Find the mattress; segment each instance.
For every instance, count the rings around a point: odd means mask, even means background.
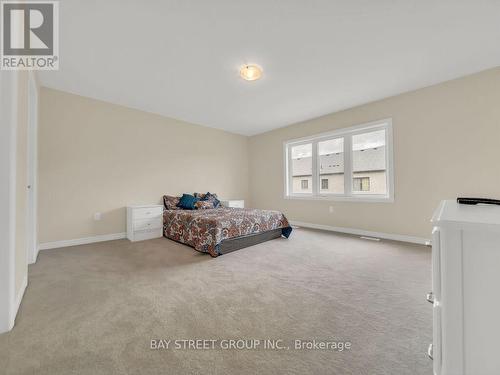
[[[287,238],[291,235],[292,229],[284,214],[279,211],[239,208],[216,208],[218,209],[195,210],[164,210],[163,219],[164,224],[163,231],[165,237],[193,247],[197,251],[207,253],[214,257],[220,255],[220,245],[223,241],[250,235],[258,234],[277,229],[281,229],[283,236]]]

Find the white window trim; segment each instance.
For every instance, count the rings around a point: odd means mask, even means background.
[[[349,127],[305,137],[289,140],[283,142],[284,167],[284,179],[283,183],[284,189],[284,199],[344,201],[351,202],[373,202],[390,203],[394,202],[394,167],[392,118],[379,120]],[[352,167],[351,152],[345,152],[351,150],[351,140],[353,135],[364,133],[368,131],[376,131],[377,130],[386,129],[386,178],[387,194],[378,194],[352,193]],[[332,193],[324,194],[319,193],[320,188],[318,179],[316,178],[317,174],[319,161],[317,155],[318,142],[337,137],[344,137],[344,189],[345,194],[336,194]],[[288,149],[292,146],[295,146],[312,142],[312,193],[299,193],[291,194],[292,188],[291,184],[293,180],[288,178],[291,173],[291,154]],[[351,168],[345,168],[349,164]]]

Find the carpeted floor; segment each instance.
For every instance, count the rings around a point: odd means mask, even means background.
[[[306,374],[405,375],[432,374],[431,363],[424,354],[431,339],[431,308],[423,296],[430,290],[431,268],[430,248],[387,241],[375,242],[344,235],[318,231],[299,229],[288,240],[278,239],[213,259],[190,248],[162,238],[138,243],[123,240],[42,251],[37,263],[29,267],[29,284],[13,331],[0,336],[0,373],[5,374],[247,374]],[[291,349],[265,350],[262,343],[254,350],[220,349],[228,343],[220,340],[214,344],[216,349],[199,350],[151,349],[151,339],[219,339],[283,339],[278,344]],[[325,341],[348,341],[353,344],[351,350],[294,350],[294,339]]]

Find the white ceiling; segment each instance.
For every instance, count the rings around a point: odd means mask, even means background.
[[[500,65],[500,1],[470,0],[281,0],[191,0],[137,1],[123,0],[60,0],[60,71],[40,73],[41,82],[45,86],[245,135],[252,135],[297,122]],[[263,79],[253,82],[243,81],[238,75],[239,67],[246,63],[256,63],[264,67]]]

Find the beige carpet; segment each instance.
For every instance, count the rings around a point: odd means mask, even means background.
[[[278,239],[213,259],[190,248],[165,239],[134,243],[124,240],[42,251],[36,264],[29,268],[29,284],[13,331],[0,336],[0,374],[255,374],[396,374],[431,374],[431,362],[424,354],[431,339],[431,307],[423,297],[430,288],[430,250],[426,247],[386,241],[374,242],[339,234],[301,229],[294,232],[289,240]],[[151,339],[283,339],[289,350],[266,350],[259,346],[256,350],[150,350]],[[329,350],[294,350],[294,339],[317,340],[346,340],[352,343],[352,350],[340,352]]]

